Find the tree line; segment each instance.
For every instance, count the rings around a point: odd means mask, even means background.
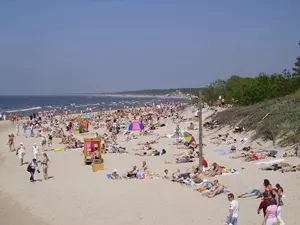
[[[271,74],[261,73],[256,77],[242,77],[235,75],[232,76],[227,80],[218,79],[210,84],[202,90],[202,100],[211,105],[215,103],[219,96],[223,97],[226,103],[240,105],[249,105],[269,99],[279,98],[290,94],[296,92],[300,87],[300,55],[296,60],[294,67],[291,72],[284,70],[283,72]],[[197,95],[196,91],[194,94]]]

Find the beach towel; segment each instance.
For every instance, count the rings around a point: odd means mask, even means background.
[[[284,159],[271,159],[273,160],[270,160],[259,162],[254,163],[257,165],[263,165],[272,164],[276,164],[284,161]]]
[[[215,150],[219,155],[228,155],[230,153],[230,149],[219,149]]]
[[[223,173],[222,176],[236,175],[240,173],[236,171],[232,173]]]

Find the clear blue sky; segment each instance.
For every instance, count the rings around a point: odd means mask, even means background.
[[[218,78],[227,78],[234,74],[245,76],[254,76],[261,72],[273,73],[292,68],[296,56],[300,55],[300,49],[297,45],[300,35],[300,0],[118,0],[1,0],[0,8],[0,94],[47,94],[120,91],[127,90],[161,88],[198,87],[203,86]]]

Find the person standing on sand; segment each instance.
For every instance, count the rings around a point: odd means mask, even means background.
[[[50,134],[48,134],[48,150],[51,151],[52,149],[52,135]]]
[[[16,126],[16,135],[19,136],[19,132],[20,126],[19,128],[19,123],[17,123]]]
[[[34,127],[33,122],[30,126],[30,136],[33,137],[34,137]]]
[[[227,218],[226,224],[231,225],[238,225],[239,208],[239,204],[237,200],[234,199],[234,195],[231,193],[229,193],[228,196],[228,200],[230,201],[229,214]]]
[[[27,128],[27,124],[25,123],[23,123],[23,136],[27,137],[27,132],[26,134]]]
[[[267,208],[266,210],[266,214],[263,221],[262,225],[276,225],[277,223],[277,210],[278,210],[275,199],[271,198],[270,200],[270,204]]]
[[[17,153],[20,159],[20,165],[22,166],[24,162],[23,162],[25,154],[26,154],[26,150],[25,147],[21,141],[20,146],[17,152]]]
[[[176,143],[180,142],[179,141],[180,131],[181,131],[178,123],[177,126],[175,130]]]
[[[273,190],[272,188],[271,197],[275,200],[277,207],[277,218],[280,223],[280,225],[285,225],[285,224],[282,218],[281,213],[281,206],[283,206],[282,195],[280,195],[279,196],[278,191],[275,187]]]
[[[114,119],[112,126],[112,135],[111,139],[112,137],[112,141],[115,145],[117,141],[117,126],[116,119]]]
[[[34,143],[33,148],[33,157],[38,163],[39,149],[36,143]]]
[[[8,143],[10,152],[14,151],[13,150],[14,139],[13,139],[12,135],[8,135]]]
[[[42,135],[42,139],[41,144],[43,153],[46,149],[46,147],[47,141],[45,135]]]
[[[41,163],[43,171],[44,180],[47,180],[48,178],[48,164],[50,161],[46,153],[43,153],[43,159]]]
[[[30,182],[34,182],[35,181],[34,177],[35,171],[36,169],[39,174],[40,172],[38,166],[37,161],[38,160],[34,159],[28,164],[27,170],[30,174]]]

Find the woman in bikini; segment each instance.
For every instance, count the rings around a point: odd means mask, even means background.
[[[268,179],[264,179],[263,183],[264,185],[264,191],[261,193],[266,192],[270,195],[271,195],[272,187],[272,186],[269,180]]]
[[[13,150],[14,139],[13,139],[12,135],[8,135],[8,143],[10,152],[14,151]]]
[[[48,178],[48,164],[50,161],[46,153],[43,153],[43,158],[41,163],[43,172],[44,180],[47,180]]]

